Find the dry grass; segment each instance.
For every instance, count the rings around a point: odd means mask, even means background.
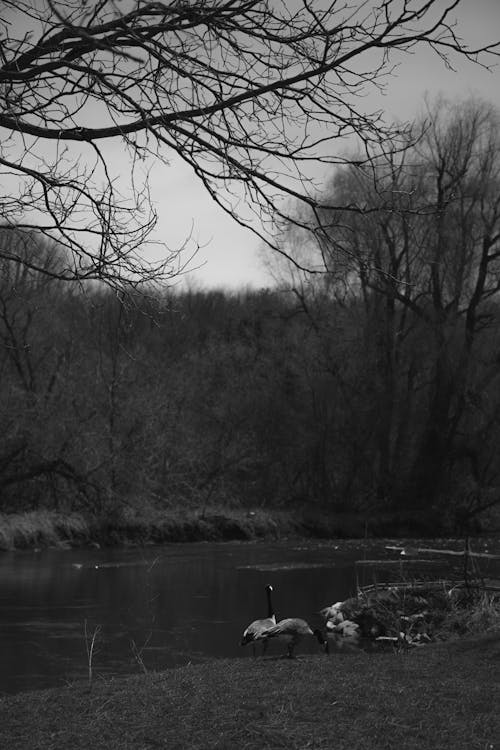
[[[365,612],[385,628],[386,635],[393,638],[405,632],[404,645],[409,647],[436,640],[442,641],[496,632],[500,632],[500,593],[481,588],[466,587],[462,584],[452,586],[449,581],[442,580],[405,582],[377,587],[369,586],[367,590],[360,590],[359,595],[346,600],[342,606],[342,614],[349,619],[358,619]]]
[[[33,511],[19,514],[0,514],[0,550],[27,549],[43,547],[67,546],[88,541],[90,537],[90,529],[88,524],[80,514],[64,514],[47,511]]]
[[[267,511],[262,509],[250,510],[214,506],[202,509],[173,508],[158,510],[145,505],[139,509],[126,508],[109,519],[87,518],[75,513],[66,515],[52,511],[34,511],[16,514],[0,514],[0,550],[80,546],[91,543],[98,543],[106,546],[127,544],[138,545],[173,542],[220,541],[238,540],[247,541],[262,539],[275,540],[292,537],[323,537],[334,536],[337,532],[344,539],[351,520],[347,518],[345,529],[341,518],[333,528],[331,519],[324,519],[313,526],[298,514],[280,510]]]
[[[105,545],[200,541],[247,540],[262,538],[279,538],[281,534],[293,533],[295,529],[289,514],[271,514],[260,511],[250,513],[234,510],[200,512],[195,510],[184,511],[172,509],[164,512],[124,513],[110,521],[85,518],[78,514],[66,515],[51,511],[35,511],[17,514],[0,514],[0,550],[81,546],[93,542]]]
[[[156,508],[141,500],[136,507],[125,507],[118,509],[109,517],[84,516],[77,513],[64,514],[53,511],[39,510],[22,513],[0,513],[0,550],[27,549],[50,547],[75,547],[93,543],[107,546],[125,544],[138,545],[171,542],[218,541],[296,538],[333,538],[345,540],[365,538],[368,529],[364,516],[353,514],[327,514],[307,510],[257,509],[252,510],[213,505],[201,509],[180,507]],[[398,521],[389,517],[382,517],[376,522],[371,522],[370,533],[377,537],[398,535]]]
[[[452,606],[441,624],[440,635],[443,639],[448,639],[454,636],[469,636],[500,632],[500,598],[498,593],[494,594],[483,591],[478,591],[473,596],[472,602],[467,603],[463,606],[456,604]]]
[[[497,750],[500,736],[499,692],[500,640],[499,633],[462,644],[428,646],[405,655],[387,654],[367,655],[363,653],[299,658],[295,660],[269,659],[220,660],[149,675],[94,684],[91,690],[83,685],[14,696],[0,700],[0,746],[6,750],[59,750],[89,748],[96,750],[150,750],[157,747],[172,750],[307,750],[403,750]]]

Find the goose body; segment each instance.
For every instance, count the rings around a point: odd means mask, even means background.
[[[386,635],[386,627],[371,610],[365,607],[353,613],[353,607],[346,607],[344,602],[338,602],[319,611],[325,619],[325,627],[328,638],[336,643],[336,647],[360,645],[361,641],[373,640]],[[346,616],[350,610],[350,617]]]
[[[342,610],[342,606],[343,602],[336,602],[335,604],[331,605],[320,610],[320,614],[324,617],[325,621],[335,624],[342,622],[345,618]]]
[[[251,643],[254,656],[256,655],[255,647],[256,641],[262,640],[262,649],[262,653],[265,654],[267,647],[267,639],[262,639],[262,634],[276,625],[276,619],[272,603],[272,595],[273,589],[271,585],[267,585],[266,590],[268,613],[268,617],[261,619],[257,619],[250,623],[243,633],[240,643],[241,647]]]
[[[350,638],[359,640],[361,634],[359,625],[357,623],[350,620],[345,620],[341,622],[336,624],[335,624],[330,621],[328,621],[326,625],[327,631],[335,633],[344,638]]]
[[[325,639],[321,631],[318,629],[313,630],[305,620],[298,618],[285,618],[273,626],[263,632],[258,639],[278,638],[287,642],[287,656],[293,659],[293,652],[297,644],[305,638],[310,637],[316,638],[321,645],[326,645]]]

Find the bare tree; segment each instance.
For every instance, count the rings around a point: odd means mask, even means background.
[[[498,485],[497,437],[499,426],[497,393],[499,374],[497,348],[500,282],[500,160],[499,113],[490,105],[476,100],[454,103],[443,100],[429,108],[417,143],[412,139],[405,150],[387,151],[364,167],[349,166],[335,173],[329,187],[332,202],[366,204],[367,212],[323,211],[313,215],[309,246],[292,224],[290,250],[314,253],[310,264],[323,269],[322,281],[294,272],[295,293],[307,304],[314,294],[325,293],[348,311],[364,347],[363,360],[371,381],[369,396],[373,406],[372,413],[359,400],[357,411],[365,415],[364,430],[369,437],[367,457],[379,497],[399,497],[409,504],[424,502],[430,506],[449,493],[454,502],[462,502],[464,488],[471,493],[473,512],[483,507],[477,498]]]
[[[28,232],[0,230],[0,244],[11,253],[25,259],[27,263],[18,263],[0,255],[0,374],[2,393],[0,416],[2,431],[0,438],[0,502],[6,507],[22,509],[30,504],[43,504],[49,495],[58,503],[69,487],[78,494],[86,492],[88,483],[79,470],[72,448],[76,431],[71,426],[71,405],[75,390],[71,371],[80,369],[74,362],[77,349],[75,330],[81,333],[76,290],[56,278],[59,269],[64,267],[64,259],[58,255],[58,249]],[[40,267],[48,270],[46,274],[35,272],[31,267],[33,258]]]
[[[274,222],[287,218],[286,197],[298,198],[315,209],[318,201],[311,179],[315,164],[341,161],[332,145],[354,136],[367,149],[394,134],[379,112],[364,113],[359,107],[360,97],[375,87],[382,89],[392,71],[391,52],[410,52],[423,44],[449,64],[457,54],[486,66],[499,51],[498,41],[472,49],[456,35],[453,13],[461,0],[389,0],[357,3],[266,0],[171,0],[164,2],[101,0],[0,0],[2,43],[0,53],[0,162],[5,190],[0,209],[3,227],[35,228],[68,249],[66,267],[57,271],[60,278],[81,280],[99,278],[112,284],[173,277],[182,268],[181,248],[172,249],[159,263],[148,262],[145,247],[157,220],[148,191],[147,169],[151,156],[167,165],[174,154],[192,168],[215,201],[238,221],[269,240]],[[131,176],[126,187],[117,177],[106,150],[109,139],[119,139],[127,159],[119,168]]]

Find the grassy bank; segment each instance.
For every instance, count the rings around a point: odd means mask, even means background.
[[[211,508],[202,510],[179,510],[135,512],[131,511],[124,512],[115,517],[102,519],[75,513],[65,514],[48,511],[35,511],[17,514],[0,514],[0,550],[29,549],[53,547],[78,547],[98,544],[102,546],[125,544],[143,545],[170,542],[221,541],[266,539],[271,540],[294,537],[325,538],[362,538],[366,535],[375,536],[408,534],[408,529],[397,519],[387,516],[372,520],[368,525],[365,517],[353,514],[325,514],[300,511],[267,511],[259,509],[253,511]]]
[[[46,511],[36,511],[19,514],[0,514],[0,550],[27,549],[53,547],[78,547],[92,545],[108,546],[124,544],[144,545],[166,542],[220,541],[231,540],[249,540],[263,538],[278,538],[298,533],[298,527],[288,515],[279,513],[271,514],[257,511],[253,513],[229,510],[208,512],[174,510],[165,512],[125,513],[111,519],[73,514],[64,514]]]
[[[376,750],[400,748],[426,750],[496,750],[500,733],[500,687],[498,679],[500,663],[500,631],[474,640],[426,647],[403,654],[340,653],[333,656],[300,657],[294,660],[272,658],[219,660],[143,676],[73,686],[0,698],[0,746],[6,750],[59,750],[91,748],[95,750],[150,750],[157,747],[172,750],[260,750],[282,748],[288,750]]]

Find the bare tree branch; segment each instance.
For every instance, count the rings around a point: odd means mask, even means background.
[[[143,251],[157,220],[147,188],[147,172],[138,183],[139,172],[153,157],[168,165],[172,152],[178,154],[194,171],[214,199],[236,219],[270,241],[273,225],[289,218],[284,198],[294,196],[314,208],[320,200],[309,167],[310,163],[341,163],[340,147],[352,137],[367,150],[395,136],[394,129],[384,123],[381,112],[366,113],[361,109],[362,97],[372,88],[383,89],[394,68],[390,58],[393,51],[410,52],[418,45],[427,45],[451,67],[457,54],[487,67],[499,53],[498,41],[471,48],[457,36],[453,15],[461,0],[367,1],[350,6],[337,1],[297,0],[292,4],[279,0],[173,0],[162,2],[131,0],[126,10],[111,0],[19,0],[0,0],[2,41],[0,57],[1,136],[0,170],[8,191],[1,204],[3,226],[35,227],[63,245],[73,260],[66,277],[77,279],[101,278],[111,284],[170,278],[181,271],[180,247],[167,252],[163,263],[148,264]],[[120,176],[112,174],[104,143],[110,139],[122,140],[131,177],[129,192],[119,193]]]

